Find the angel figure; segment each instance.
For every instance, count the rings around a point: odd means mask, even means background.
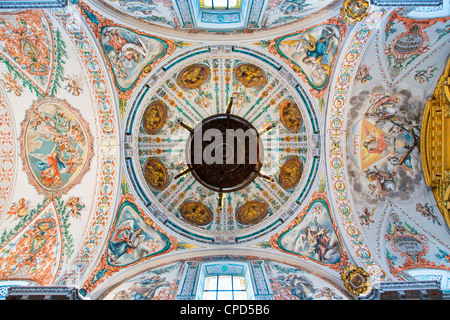
[[[120,34],[118,29],[108,28],[104,35],[109,39],[106,44],[112,47],[115,51],[115,55],[113,56],[115,63],[123,63],[123,67],[132,67],[132,61],[137,62],[141,61],[141,56],[146,57],[150,52],[151,47],[150,42],[150,38],[146,43],[141,40],[138,36],[130,32],[124,32]]]
[[[154,253],[160,250],[162,245],[157,238],[155,239],[152,238],[144,242],[142,246],[141,245],[140,255],[142,256],[146,256],[150,254]]]

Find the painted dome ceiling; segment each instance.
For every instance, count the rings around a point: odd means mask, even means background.
[[[342,1],[242,0],[240,8],[228,11],[201,8],[195,1],[71,0],[65,8],[0,9],[0,289],[21,286],[75,286],[83,297],[91,299],[196,299],[206,276],[230,275],[251,278],[254,299],[355,299],[366,296],[375,283],[415,283],[419,280],[438,279],[445,293],[450,266],[449,202],[448,98],[450,9],[448,3],[427,7],[384,7],[357,0]],[[229,129],[249,134],[227,140]]]
[[[294,90],[288,82],[289,74],[283,79],[275,73],[278,64],[266,56],[255,57],[254,51],[243,47],[230,50],[219,50],[213,57],[209,53],[211,46],[195,48],[192,54],[181,56],[170,61],[170,69],[157,79],[151,89],[145,86],[138,90],[135,99],[138,103],[129,115],[128,130],[133,139],[130,146],[133,156],[130,160],[129,170],[138,177],[133,183],[142,193],[142,201],[152,203],[152,210],[167,217],[167,225],[175,224],[180,232],[195,240],[210,243],[225,241],[240,242],[258,238],[260,233],[273,230],[281,225],[280,216],[305,198],[313,179],[311,171],[317,168],[318,162],[313,156],[313,150],[318,153],[318,135],[315,112],[304,95],[304,90]],[[222,121],[228,122],[226,114],[230,99],[233,99],[230,112],[232,120],[230,128],[246,130],[251,127],[260,133],[260,165],[247,169],[245,162],[223,168],[205,166],[197,168],[189,153],[190,132],[182,125],[194,128],[200,124],[209,125],[218,130]],[[224,139],[224,143],[231,149],[245,148],[244,143],[237,140],[234,147]],[[188,169],[189,159],[193,164],[193,172],[177,177]],[[226,176],[222,178],[219,170],[225,170]],[[161,178],[156,178],[157,173],[161,173]],[[220,193],[224,199],[220,203]]]

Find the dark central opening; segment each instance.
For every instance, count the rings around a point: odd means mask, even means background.
[[[231,114],[218,114],[207,118],[197,125],[191,133],[187,142],[186,155],[188,162],[188,166],[196,180],[206,187],[214,191],[221,192],[232,192],[243,188],[249,184],[257,177],[262,166],[264,152],[262,142],[257,131],[249,122],[242,118]]]

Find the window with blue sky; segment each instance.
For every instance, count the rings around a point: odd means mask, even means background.
[[[235,9],[240,8],[241,4],[241,0],[199,0],[200,2],[200,7],[203,9]]]

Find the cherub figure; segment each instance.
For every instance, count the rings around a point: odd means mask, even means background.
[[[66,208],[70,209],[69,210],[69,215],[75,218],[77,218],[81,215],[79,211],[85,207],[85,205],[81,203],[79,197],[70,197],[66,203]]]
[[[7,219],[14,216],[15,219],[21,218],[25,216],[28,212],[28,208],[25,202],[26,202],[25,198],[20,198],[17,203],[13,203],[13,204],[10,208],[10,209],[7,213]]]
[[[416,206],[416,211],[420,212],[422,215],[423,216],[430,220],[439,225],[441,225],[433,209],[433,207],[428,205],[428,203],[426,203],[422,205],[421,203],[417,203]]]
[[[372,78],[372,76],[370,74],[370,70],[372,67],[373,66],[362,65],[358,68],[357,73],[355,79],[356,80],[361,82],[362,83],[366,83],[366,82],[371,80]]]
[[[372,209],[371,213],[367,207],[363,206],[362,208],[362,212],[359,216],[362,225],[370,226],[370,223],[374,223],[374,219],[373,221],[371,218],[373,215],[376,208]]]
[[[68,82],[65,88],[66,88],[67,91],[75,96],[79,96],[82,90],[80,87],[78,76],[76,75],[73,77],[72,78],[69,74],[68,76]]]

